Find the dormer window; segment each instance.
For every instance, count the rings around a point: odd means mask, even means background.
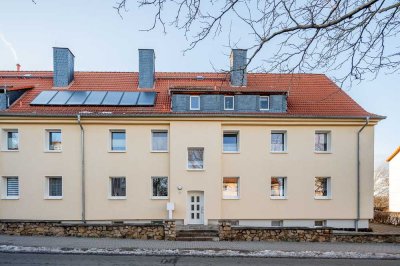
[[[200,96],[190,96],[190,110],[200,110]]]
[[[269,109],[269,96],[260,96],[260,110],[263,111],[268,111]]]
[[[234,96],[224,96],[224,110],[234,110]]]

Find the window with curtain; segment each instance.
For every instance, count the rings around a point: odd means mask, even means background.
[[[203,169],[204,167],[203,157],[204,155],[204,148],[188,148],[188,169]]]
[[[19,195],[19,181],[18,177],[6,177],[6,197],[18,197]]]
[[[57,151],[62,149],[61,131],[48,131],[48,136],[49,144],[48,148],[52,151],[52,150]]]
[[[326,132],[316,132],[315,135],[315,151],[328,151],[328,142],[329,134]]]
[[[272,132],[271,135],[271,151],[274,152],[282,152],[286,150],[285,143],[285,132]]]
[[[271,197],[285,197],[286,195],[286,178],[284,177],[272,177],[271,180]]]
[[[19,148],[19,136],[18,131],[7,131],[7,149],[10,150],[18,150]]]
[[[124,131],[111,131],[111,150],[114,151],[125,151],[126,149],[126,132]]]
[[[155,197],[168,197],[168,177],[152,177],[152,196]]]
[[[49,189],[48,193],[49,197],[61,197],[62,195],[62,178],[60,177],[49,177],[48,180],[48,189]]]
[[[168,131],[152,131],[152,150],[155,151],[168,151]]]
[[[224,152],[236,152],[239,150],[238,139],[238,132],[224,132],[223,137],[223,148]]]
[[[112,177],[111,179],[110,177],[111,185],[111,197],[125,197],[126,195],[126,178],[124,177]]]
[[[260,96],[260,110],[269,110],[269,96]]]
[[[226,199],[235,199],[239,198],[239,178],[237,177],[224,177],[223,180],[223,198]]]
[[[190,110],[200,110],[200,96],[190,96]]]
[[[325,198],[330,196],[330,178],[328,177],[316,177],[315,180],[315,197],[320,197]]]
[[[224,110],[234,110],[234,96],[224,96]]]

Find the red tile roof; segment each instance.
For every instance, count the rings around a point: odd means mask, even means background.
[[[41,91],[53,88],[52,72],[46,71],[0,71],[0,86],[4,85],[18,87],[25,87],[34,86],[34,88],[28,91],[7,110],[1,114],[73,115],[83,112],[90,112],[98,114],[111,112],[116,115],[127,114],[170,114],[170,89],[194,88],[199,89],[203,88],[218,92],[266,92],[271,93],[288,92],[288,112],[275,114],[271,113],[253,113],[254,115],[267,116],[282,116],[351,117],[364,117],[369,116],[377,118],[385,118],[367,112],[342,90],[323,74],[280,74],[248,73],[248,83],[246,87],[234,87],[230,86],[228,75],[219,73],[157,72],[155,86],[157,97],[155,106],[151,107],[85,106],[31,106],[30,103]],[[138,72],[75,72],[75,80],[66,88],[57,88],[57,89],[80,90],[136,91],[145,91],[150,89],[138,89]],[[195,78],[202,75],[202,80]]]

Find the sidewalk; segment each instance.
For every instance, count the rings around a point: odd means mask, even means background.
[[[381,258],[400,259],[400,244],[386,244],[388,243],[374,244],[335,243],[261,242],[190,242],[122,239],[98,238],[53,237],[29,236],[16,236],[0,235],[0,252],[30,252],[53,253],[91,254],[130,255],[175,255],[214,256],[278,257],[307,257],[330,258]]]

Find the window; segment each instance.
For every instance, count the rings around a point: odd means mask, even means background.
[[[286,177],[272,177],[271,180],[271,198],[274,199],[281,199],[286,198]]]
[[[61,199],[63,195],[62,180],[62,178],[60,177],[47,177],[47,197],[50,199]]]
[[[269,110],[269,96],[260,96],[260,110]]]
[[[111,177],[110,180],[111,184],[110,188],[111,188],[110,194],[111,198],[126,198],[126,178],[124,177]]]
[[[168,131],[158,131],[154,130],[153,132],[152,130],[152,151],[161,152],[167,152],[168,150]]]
[[[223,199],[238,199],[239,197],[239,178],[237,177],[224,177],[223,180]]]
[[[271,226],[274,227],[282,227],[283,225],[283,220],[272,220],[271,222]]]
[[[4,150],[11,151],[18,151],[19,149],[19,135],[18,130],[14,130],[14,129],[12,130],[4,130],[3,133],[4,141],[3,139],[3,144]]]
[[[200,110],[200,96],[190,96],[190,110]]]
[[[224,110],[234,110],[234,96],[224,96]]]
[[[123,130],[112,130],[111,133],[111,151],[125,151],[126,149],[126,132]]]
[[[200,170],[204,168],[204,163],[203,159],[204,155],[204,148],[188,148],[188,169],[196,169]]]
[[[316,132],[315,135],[315,151],[318,152],[328,152],[330,149],[330,132]]]
[[[152,198],[168,198],[168,177],[152,177]]]
[[[314,226],[317,227],[322,227],[326,226],[326,220],[315,220],[314,222]]]
[[[287,136],[286,131],[272,131],[271,134],[271,152],[286,152],[287,150],[287,146],[286,142]]]
[[[61,151],[62,149],[62,137],[61,130],[48,130],[47,133],[47,149],[50,151]]]
[[[330,189],[331,186],[330,177],[316,177],[315,180],[315,198],[318,199],[326,199],[330,198],[331,194]]]
[[[223,151],[226,152],[238,152],[239,150],[239,136],[238,138],[239,133],[237,132],[224,132],[223,135]]]
[[[18,177],[4,177],[3,180],[4,187],[3,194],[3,199],[18,199],[19,197],[19,181]]]

